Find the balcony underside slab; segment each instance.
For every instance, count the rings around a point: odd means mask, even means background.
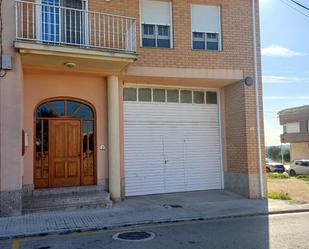
[[[22,62],[26,65],[34,65],[56,67],[65,67],[65,63],[75,63],[77,69],[94,71],[98,71],[102,70],[113,73],[119,73],[130,64],[134,62],[137,58],[137,54],[133,53],[126,53],[125,51],[107,50],[101,49],[83,48],[59,45],[55,45],[32,42],[19,41],[15,41],[14,46],[19,51],[22,56]]]
[[[131,65],[121,72],[120,78],[126,82],[137,83],[159,84],[166,85],[182,85],[200,87],[205,87],[218,88],[226,86],[243,80],[244,76],[244,72],[241,70],[217,69],[201,69],[185,68],[151,67],[144,67]]]
[[[307,143],[309,140],[309,134],[307,133],[291,133],[289,134],[282,134],[281,137],[281,142],[284,143]]]

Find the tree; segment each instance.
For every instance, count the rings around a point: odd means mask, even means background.
[[[281,162],[282,161],[281,146],[271,146],[267,148],[266,149],[266,157],[269,158],[273,161]],[[284,162],[290,162],[290,150],[286,148],[283,148],[283,158]]]
[[[287,150],[283,152],[283,156],[284,162],[290,162],[291,158],[290,157],[290,151],[287,151]]]
[[[272,146],[268,148],[267,151],[267,157],[274,161],[281,161],[281,150],[280,146]]]

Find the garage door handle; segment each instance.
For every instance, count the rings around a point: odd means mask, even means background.
[[[167,164],[168,160],[164,160],[164,163]]]

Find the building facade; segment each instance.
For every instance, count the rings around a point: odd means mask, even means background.
[[[138,0],[123,1],[119,0],[102,1],[94,0],[48,0],[18,1],[4,0],[2,8],[3,22],[3,53],[12,59],[12,68],[1,77],[1,92],[0,183],[2,215],[20,214],[23,208],[23,195],[34,190],[75,186],[99,185],[109,192],[113,200],[119,200],[129,196],[213,189],[226,189],[253,198],[264,197],[259,168],[264,152],[264,136],[257,140],[258,128],[263,135],[263,119],[257,127],[257,116],[255,87],[258,86],[259,114],[262,118],[262,101],[258,3],[247,0],[182,0],[178,1]],[[245,79],[255,78],[258,85],[243,84]]]
[[[283,110],[278,113],[279,117],[280,123],[283,127],[283,133],[281,136],[281,143],[290,143],[291,161],[299,159],[309,159],[309,130],[308,126],[309,118],[309,106],[302,106],[300,107],[291,108]]]

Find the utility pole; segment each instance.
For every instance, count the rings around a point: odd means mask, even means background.
[[[281,142],[281,156],[282,164],[284,164],[284,160],[283,149],[283,145]]]

